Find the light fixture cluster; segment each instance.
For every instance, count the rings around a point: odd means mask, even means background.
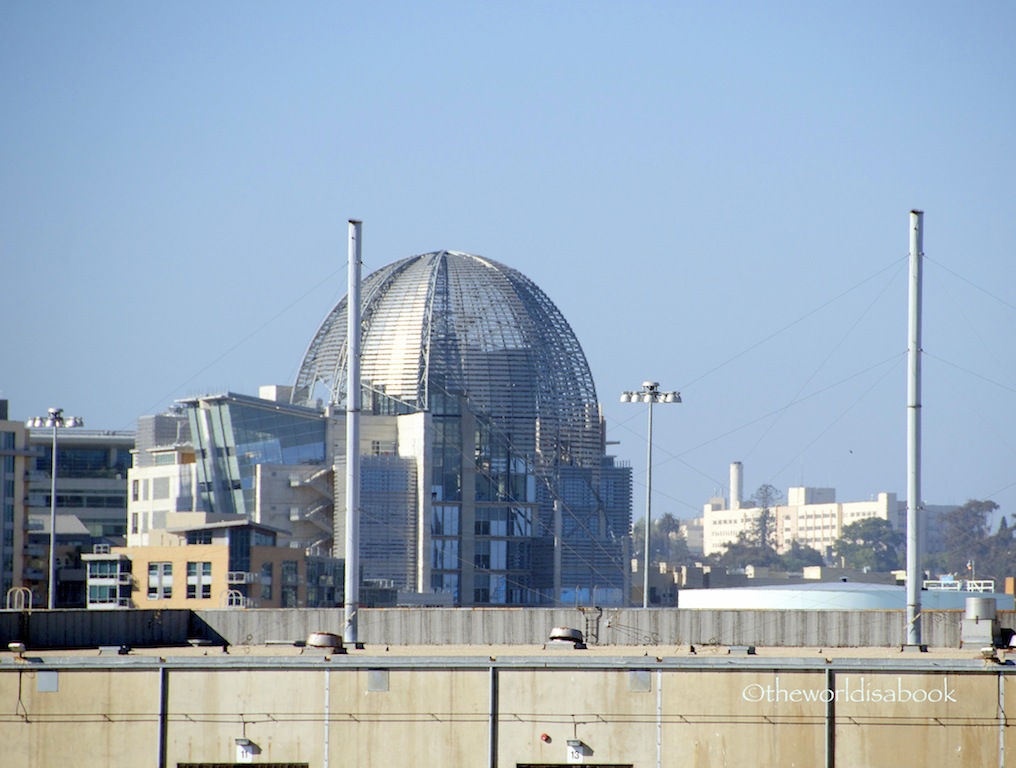
[[[680,392],[672,391],[660,391],[658,382],[647,381],[642,384],[642,390],[638,391],[625,391],[621,393],[620,402],[625,403],[633,402],[634,403],[681,403],[682,401]]]
[[[682,403],[680,392],[672,391],[661,391],[658,382],[644,380],[641,391],[626,391],[621,393],[620,399],[623,404],[631,402],[648,404],[647,464],[646,469],[646,503],[643,570],[643,608],[648,608],[650,604],[649,596],[650,590],[649,576],[650,554],[652,482],[652,426],[653,403]]]
[[[47,417],[37,417],[31,418],[26,421],[26,426],[30,428],[68,428],[83,427],[85,422],[79,417],[63,417],[63,409],[57,408],[49,408]]]

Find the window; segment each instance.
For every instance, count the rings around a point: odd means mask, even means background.
[[[170,486],[168,477],[159,477],[152,480],[152,498],[156,500],[164,500],[170,498]]]
[[[457,536],[459,532],[460,509],[456,506],[434,505],[432,509],[431,530],[432,535]]]
[[[88,590],[88,599],[90,604],[118,604],[119,600],[119,594],[118,587],[111,585],[89,585]]]
[[[116,578],[120,572],[120,565],[118,560],[97,560],[88,562],[88,576],[91,578]]]
[[[168,599],[172,597],[172,563],[168,562],[150,562],[148,569],[148,589],[147,596],[149,600]]]
[[[212,532],[209,530],[196,530],[194,531],[188,531],[186,535],[186,540],[188,545],[193,545],[212,544]]]
[[[187,599],[209,599],[211,596],[211,562],[187,562],[187,591],[186,595]]]
[[[273,564],[270,562],[264,562],[261,567],[261,599],[268,600],[272,600],[272,580]]]
[[[490,569],[490,542],[485,540],[475,542],[474,561],[474,568],[479,569]],[[486,603],[486,600],[481,601]]]
[[[140,486],[139,481],[135,479],[132,482],[132,501],[139,501],[140,497]]]
[[[281,607],[286,608],[293,608],[298,607],[297,592],[297,587],[293,586],[282,586],[280,595],[281,601]]]
[[[432,568],[440,570],[455,570],[459,568],[458,555],[458,541],[453,539],[432,539]]]
[[[441,573],[432,573],[431,578],[431,588],[434,592],[443,593],[451,593],[456,601],[458,601],[459,587],[459,578],[458,574]]]

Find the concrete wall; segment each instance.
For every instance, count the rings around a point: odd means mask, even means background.
[[[626,646],[753,645],[764,647],[891,647],[905,644],[903,611],[827,611],[632,609],[533,609],[395,608],[360,610],[358,639],[370,645],[539,644],[546,641],[552,627],[565,626],[582,630],[589,644]],[[342,632],[343,616],[341,609],[219,610],[194,611],[176,610],[0,612],[0,648],[17,639],[36,649],[86,647],[123,644],[139,647],[184,644],[190,638],[203,638],[217,644],[262,645],[272,641],[301,641],[314,631]],[[962,611],[924,612],[923,643],[935,647],[959,647]],[[1004,611],[997,613],[1002,627],[1016,627],[1016,612]]]
[[[566,652],[537,659],[369,656],[260,658],[256,656],[160,659],[0,659],[0,741],[4,746],[2,764],[25,768],[135,766],[152,767],[239,762],[237,739],[245,738],[258,747],[253,762],[322,767],[429,765],[499,767],[567,765],[570,741],[576,741],[586,763],[663,768],[711,768],[740,765],[857,766],[895,768],[912,765],[1001,766],[1016,764],[1016,735],[1007,724],[1008,712],[1016,719],[1016,667],[940,659],[934,669],[917,661],[847,660],[836,662],[760,659],[710,660],[598,657]]]

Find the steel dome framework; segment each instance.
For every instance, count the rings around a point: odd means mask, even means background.
[[[597,467],[603,452],[598,404],[594,383],[580,344],[560,311],[532,281],[512,268],[483,257],[452,251],[437,251],[397,261],[370,274],[363,282],[361,369],[364,388],[383,393],[409,410],[441,410],[442,395],[460,395],[474,413],[510,437],[515,453],[533,456],[539,470],[560,464]],[[346,402],[347,301],[344,297],[321,324],[305,355],[294,387],[294,402],[310,405],[320,397],[335,405]]]

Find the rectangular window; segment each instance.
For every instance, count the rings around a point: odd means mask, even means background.
[[[490,542],[485,540],[475,542],[474,563],[474,567],[478,569],[490,569]]]
[[[261,567],[261,599],[268,600],[272,600],[272,588],[273,564],[270,562],[264,562]]]
[[[490,543],[490,561],[487,567],[493,570],[503,570],[507,569],[507,541],[501,540],[492,540]]]
[[[532,535],[532,510],[528,508],[523,508],[512,508],[510,512],[511,516],[511,529],[508,534],[512,536],[529,537]]]
[[[187,591],[186,595],[187,599],[207,599],[211,598],[211,562],[187,562]]]
[[[156,500],[164,500],[170,498],[170,486],[168,477],[159,477],[152,480],[152,498]]]
[[[118,560],[98,560],[88,562],[88,576],[91,578],[114,578],[119,575],[120,569]]]
[[[136,479],[132,481],[132,500],[136,502],[140,500],[140,482]]]
[[[454,600],[458,602],[459,582],[459,578],[458,574],[439,573],[432,573],[431,578],[431,588],[434,592],[443,593],[450,593],[454,596]]]
[[[119,600],[119,588],[113,585],[88,585],[89,595],[88,599],[90,604],[117,604]]]
[[[149,600],[168,599],[172,597],[172,563],[168,562],[150,562],[148,570],[148,587],[147,596]]]
[[[459,567],[458,556],[458,539],[432,539],[432,568],[439,570],[457,570]]]
[[[457,536],[459,532],[460,509],[455,506],[436,505],[432,508],[431,531],[432,535]]]

